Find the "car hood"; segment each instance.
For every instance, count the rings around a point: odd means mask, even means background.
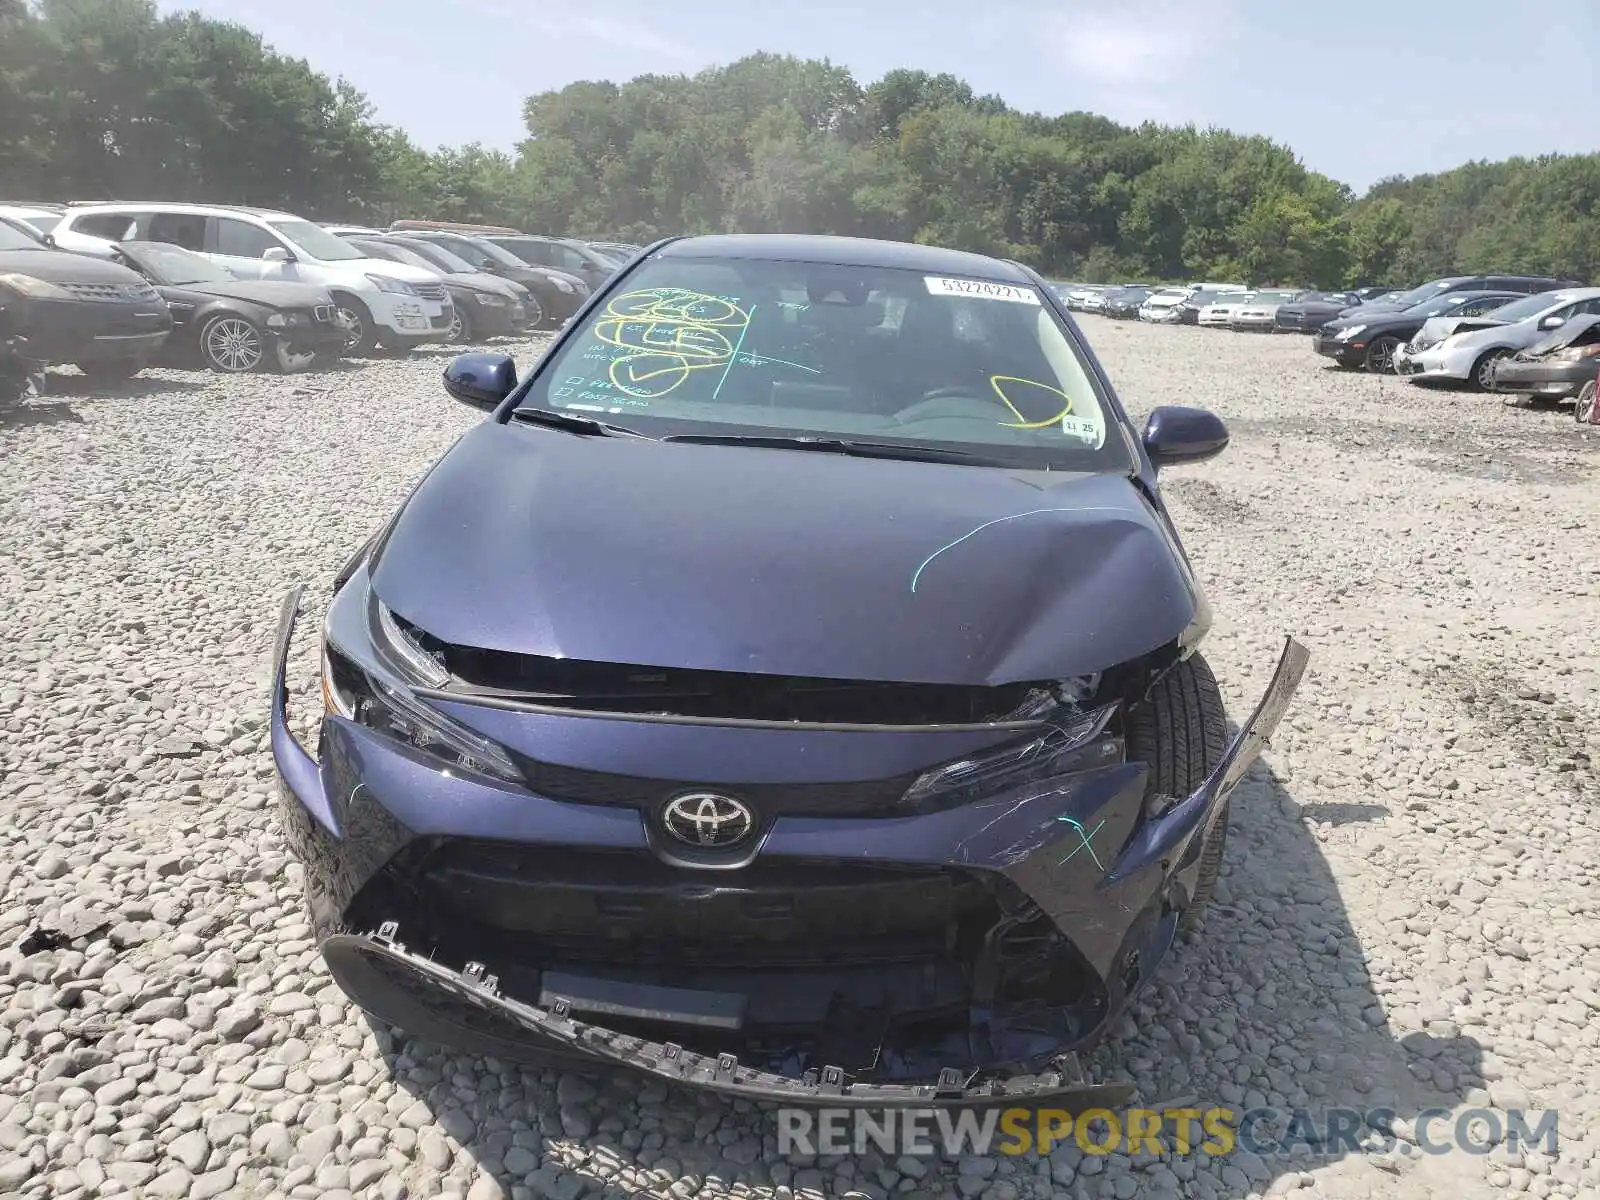
[[[1540,330],[1538,317],[1515,323],[1497,322],[1487,315],[1478,317],[1463,319],[1457,323],[1452,336],[1459,336],[1460,340],[1452,344],[1461,347],[1499,346],[1514,347],[1524,347],[1539,339],[1546,331]]]
[[[190,296],[234,299],[273,309],[310,308],[333,303],[331,294],[321,286],[283,281],[242,281],[223,283],[210,281],[169,285],[157,284],[157,289],[170,299],[175,294],[182,293]]]
[[[1068,677],[1106,669],[1175,640],[1204,609],[1179,551],[1156,514],[1127,477],[975,468],[802,452],[576,436],[558,431],[486,422],[464,435],[407,500],[374,561],[373,589],[399,616],[448,643],[532,655],[666,667],[851,679],[979,685]]]
[[[53,283],[95,283],[144,286],[146,282],[142,276],[128,268],[89,255],[54,249],[42,248],[38,250],[0,251],[0,273],[16,273],[33,276]]]
[[[496,294],[519,300],[527,292],[523,286],[510,280],[502,279],[484,272],[456,272],[445,276],[445,282],[450,285],[460,287],[470,291]]]

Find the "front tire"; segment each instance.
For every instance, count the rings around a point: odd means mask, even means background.
[[[1126,730],[1128,759],[1148,764],[1147,796],[1163,795],[1180,801],[1199,788],[1225,753],[1227,738],[1226,712],[1214,674],[1205,659],[1197,653],[1173,666],[1153,687],[1146,699],[1130,711]],[[1226,801],[1202,844],[1199,873],[1194,894],[1179,917],[1178,935],[1189,935],[1199,928],[1218,877],[1226,842],[1229,813]]]
[[[245,374],[259,369],[266,355],[267,334],[250,320],[236,314],[221,314],[210,319],[203,328],[200,337],[201,356],[209,369],[225,374]]]
[[[447,340],[450,344],[465,344],[474,340],[475,333],[472,326],[471,318],[465,309],[459,304],[453,307],[452,323],[449,329]]]
[[[1500,359],[1510,357],[1510,352],[1503,349],[1495,349],[1487,352],[1474,363],[1469,379],[1470,386],[1475,390],[1483,392],[1491,391],[1494,366]]]
[[[1394,365],[1394,355],[1400,344],[1399,339],[1392,336],[1381,336],[1372,340],[1367,347],[1363,365],[1366,371],[1376,374],[1393,374],[1395,370]]]
[[[360,300],[346,294],[336,294],[337,315],[346,328],[347,337],[343,352],[354,357],[366,357],[371,355],[377,344],[377,332],[375,322],[369,310]]]

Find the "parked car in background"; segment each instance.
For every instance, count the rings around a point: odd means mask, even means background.
[[[65,205],[11,204],[0,204],[0,221],[15,225],[22,224],[42,236],[49,233],[58,224],[65,209]]]
[[[446,261],[428,250],[441,251],[473,271],[509,281],[525,288],[537,301],[542,314],[544,328],[557,326],[578,309],[591,291],[580,278],[553,269],[536,267],[525,263],[500,247],[474,237],[435,231],[386,235],[410,245],[437,262]]]
[[[624,262],[640,252],[644,248],[638,244],[603,241],[588,241],[587,245],[596,250],[607,254]]]
[[[1522,395],[1532,399],[1555,400],[1574,399],[1600,375],[1600,314],[1592,313],[1573,317],[1537,341],[1510,357],[1497,360],[1489,382],[1494,391]]]
[[[1448,315],[1463,319],[1482,316],[1525,296],[1505,291],[1464,291],[1439,294],[1406,310],[1364,309],[1326,323],[1314,338],[1313,347],[1318,354],[1331,358],[1342,367],[1389,374],[1396,369],[1396,357],[1428,320]]]
[[[1186,287],[1160,289],[1150,294],[1140,307],[1138,314],[1139,320],[1154,323],[1177,323],[1179,306],[1193,293],[1193,289]]]
[[[238,278],[306,283],[331,291],[347,330],[346,352],[360,356],[381,344],[392,351],[444,340],[453,321],[447,294],[435,275],[417,268],[368,258],[346,241],[293,214],[256,208],[152,203],[117,203],[70,206],[51,236],[63,247],[109,257],[118,241],[168,242],[203,255]]]
[[[281,281],[239,280],[210,260],[169,243],[128,241],[119,243],[113,260],[137,272],[161,294],[172,316],[173,330],[161,350],[162,359],[184,365],[197,361],[218,372],[231,374],[270,369],[286,374],[304,370],[316,362],[337,360],[348,338],[330,291],[319,286]]]
[[[1396,296],[1409,289],[1385,286],[1364,286],[1352,289],[1348,292],[1352,298],[1352,304],[1362,304],[1380,301],[1387,296]]]
[[[0,223],[0,306],[5,310],[11,358],[55,364],[72,364],[95,382],[131,379],[159,353],[173,325],[167,303],[145,279],[126,267],[88,255],[71,253],[42,244],[36,237]]]
[[[1279,305],[1274,316],[1274,328],[1281,332],[1315,333],[1322,325],[1337,318],[1341,312],[1353,306],[1358,302],[1352,292],[1303,292],[1291,302]]]
[[[1198,311],[1196,322],[1199,326],[1215,328],[1231,328],[1232,316],[1235,309],[1250,302],[1255,293],[1247,291],[1225,292],[1212,294],[1211,302]]]
[[[361,236],[382,236],[384,231],[369,227],[332,223],[322,223],[321,227],[328,232],[340,237]]]
[[[1600,314],[1600,288],[1577,288],[1527,295],[1481,316],[1462,321],[1455,332],[1429,348],[1395,357],[1396,369],[1411,382],[1461,384],[1484,391],[1490,386],[1496,361],[1527,348],[1575,316]]]
[[[1087,312],[1098,312],[1103,311],[1107,294],[1111,289],[1106,285],[1088,285],[1072,293],[1073,302],[1068,307]]]
[[[385,233],[406,232],[439,231],[460,233],[476,236],[488,234],[520,235],[521,231],[514,228],[479,223],[459,222],[418,219],[403,219],[391,222]]]
[[[1216,301],[1218,297],[1227,293],[1200,289],[1192,292],[1176,306],[1173,323],[1193,326],[1198,324],[1199,313]]]
[[[592,291],[612,275],[622,265],[620,260],[598,252],[584,243],[570,239],[528,235],[518,236],[490,235],[483,239],[511,253],[528,265],[556,269],[581,278]]]
[[[1410,308],[1443,294],[1466,291],[1489,291],[1514,293],[1524,295],[1546,292],[1560,288],[1583,287],[1581,282],[1538,276],[1515,275],[1471,275],[1436,279],[1405,292],[1377,301],[1366,302],[1359,306],[1362,310],[1386,309],[1396,311]],[[1340,316],[1353,315],[1347,311]]]
[[[453,319],[448,341],[458,344],[516,332],[542,318],[542,311],[529,292],[519,284],[472,270],[469,265],[458,259],[459,271],[432,260],[419,244],[406,245],[400,239],[388,237],[366,237],[347,235],[347,240],[372,257],[417,266],[435,273],[441,278],[452,304]],[[440,257],[448,253],[437,247],[426,247]]]
[[[1305,293],[1298,291],[1276,290],[1261,290],[1252,294],[1248,301],[1242,302],[1232,309],[1229,322],[1232,329],[1244,331],[1271,332],[1275,329],[1276,314],[1280,305],[1292,302]]]
[[[1106,295],[1102,308],[1103,315],[1117,319],[1134,319],[1138,317],[1140,308],[1152,294],[1152,289],[1142,286],[1120,288],[1110,292]]]

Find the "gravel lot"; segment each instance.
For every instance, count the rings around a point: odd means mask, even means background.
[[[1329,1161],[1192,1156],[1085,1157],[1069,1146],[1048,1159],[787,1161],[776,1154],[773,1119],[751,1108],[630,1081],[545,1076],[373,1032],[331,987],[301,917],[298,875],[277,834],[263,722],[267,659],[280,596],[294,580],[325,580],[476,414],[447,400],[437,384],[443,351],[290,378],[219,379],[167,371],[100,393],[64,372],[59,392],[0,428],[0,1034],[0,1194],[47,1196],[526,1196],[900,1193],[1007,1199],[1051,1196],[1356,1196],[1600,1195],[1600,826],[1594,758],[1600,751],[1600,443],[1567,416],[1326,370],[1303,339],[1117,324],[1091,317],[1083,322],[1134,412],[1165,402],[1206,404],[1230,421],[1236,443],[1216,462],[1172,472],[1167,487],[1218,614],[1209,651],[1236,719],[1258,698],[1287,632],[1311,646],[1313,666],[1273,747],[1238,792],[1226,873],[1202,943],[1179,948],[1118,1041],[1095,1053],[1096,1071],[1138,1080],[1143,1101],[1394,1108],[1401,1137],[1428,1106],[1560,1109],[1561,1153],[1349,1155]]]

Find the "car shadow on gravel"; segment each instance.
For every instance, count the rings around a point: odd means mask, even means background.
[[[69,403],[58,401],[54,402],[32,399],[12,408],[0,408],[0,428],[15,426],[38,426],[62,423],[83,423],[84,419]]]
[[[161,378],[135,378],[124,380],[98,382],[80,374],[62,374],[50,373],[47,378],[45,395],[49,397],[60,396],[85,399],[136,399],[182,392],[192,392],[194,384]]]
[[[1164,1132],[1165,1154],[1087,1156],[1071,1141],[1057,1147],[1047,1164],[999,1155],[996,1171],[1047,1174],[1058,1190],[1081,1176],[1129,1174],[1141,1186],[1207,1171],[1226,1194],[1263,1193],[1296,1175],[1340,1164],[1317,1180],[1327,1196],[1356,1196],[1394,1188],[1420,1163],[1414,1144],[1373,1155],[1374,1126],[1405,1133],[1425,1110],[1459,1108],[1484,1083],[1481,1046],[1445,1021],[1449,1002],[1427,1028],[1402,1035],[1391,1023],[1323,850],[1317,828],[1376,818],[1388,810],[1375,804],[1301,806],[1265,762],[1258,762],[1235,791],[1224,871],[1200,938],[1175,945],[1154,982],[1087,1062],[1091,1077],[1134,1082],[1138,1106],[1231,1110],[1235,1121],[1249,1113],[1254,1142],[1224,1157],[1177,1153],[1170,1123]],[[722,1186],[814,1188],[835,1195],[847,1190],[838,1160],[778,1154],[776,1111],[624,1074],[560,1074],[467,1057],[385,1028],[377,1035],[394,1082],[429,1108],[439,1124],[509,1196],[514,1188],[571,1200],[586,1191],[661,1191],[685,1176]],[[850,1178],[892,1193],[910,1178],[918,1194],[951,1190],[972,1164],[929,1161],[925,1175],[896,1178],[896,1155],[848,1156]],[[1298,1109],[1324,1144],[1269,1150]],[[1335,1107],[1355,1124],[1342,1141],[1325,1144]],[[1477,1158],[1456,1153],[1447,1166],[1482,1181]],[[1454,1126],[1436,1122],[1431,1135],[1436,1142]]]

